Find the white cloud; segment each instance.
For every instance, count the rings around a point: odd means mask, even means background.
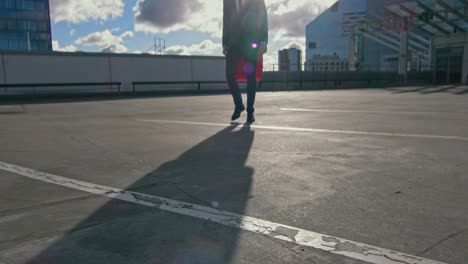
[[[222,45],[219,43],[214,43],[213,41],[209,40],[205,40],[200,43],[191,45],[190,46],[180,45],[171,46],[166,49],[166,53],[168,54],[177,55],[214,55],[221,56],[222,54]]]
[[[222,1],[218,0],[138,0],[133,8],[135,15],[135,31],[151,33],[166,33],[181,30],[194,30],[200,32],[207,32],[215,36],[221,37],[222,21]]]
[[[222,32],[223,4],[221,0],[172,0],[168,2],[167,0],[138,0],[133,8],[135,15],[135,31],[140,31],[150,33],[165,33],[183,30],[191,30],[210,33],[213,37],[220,37]],[[305,35],[305,26],[317,16],[337,0],[266,0],[269,17],[269,23],[270,33],[284,37],[298,37]]]
[[[117,18],[123,16],[124,4],[123,0],[50,0],[51,16],[54,22],[67,22],[75,24],[92,20],[93,21],[104,21]]]
[[[302,51],[305,51],[305,46],[303,42],[295,41],[291,41],[293,42],[290,42],[282,47],[282,49],[285,49],[294,48],[298,49]]]
[[[218,41],[222,34],[222,26],[223,4],[221,0],[171,0],[170,4],[165,0],[138,0],[134,7],[135,17],[135,31],[141,31],[149,33],[165,33],[183,30],[189,30],[208,33]],[[265,57],[265,63],[272,64],[277,62],[277,50],[288,47],[293,43],[301,48],[304,53],[305,39],[305,26],[325,10],[337,1],[335,0],[265,0],[267,6],[269,17],[269,50]],[[194,54],[198,44],[190,46],[173,46],[167,50],[172,53],[183,54]],[[196,54],[215,55],[220,55],[222,51],[216,52],[201,50]]]
[[[114,35],[115,30],[105,30],[101,32],[95,32],[88,35],[80,38],[75,41],[76,44],[87,46],[95,46],[101,48],[103,52],[122,53],[128,51],[128,48],[124,44],[125,38],[130,38],[134,36],[134,33],[130,31],[125,32],[120,35]]]
[[[269,52],[263,56],[263,59],[264,71],[274,71],[275,69],[277,70],[278,59],[277,54],[274,56],[271,54],[274,52]]]
[[[53,40],[52,42],[53,50],[56,51],[69,52],[73,52],[77,51],[77,48],[75,46],[71,45],[65,47],[61,47],[58,40]]]

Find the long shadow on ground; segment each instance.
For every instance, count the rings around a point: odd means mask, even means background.
[[[57,241],[34,258],[29,263],[53,264],[58,263],[181,263],[232,263],[238,244],[239,230],[155,209],[148,208],[111,199],[109,202],[97,210]],[[132,185],[127,190],[209,206],[216,201],[221,209],[242,214],[245,210],[249,196],[254,170],[245,165],[254,139],[254,133],[247,125],[241,128],[229,127],[208,138],[184,153],[177,159],[166,163],[143,177]]]

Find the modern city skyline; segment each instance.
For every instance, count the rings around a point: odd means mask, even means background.
[[[118,0],[72,1],[51,0],[51,14],[54,51],[68,51],[101,52],[102,50],[119,53],[140,53],[148,51],[154,43],[154,36],[166,40],[166,53],[181,55],[199,55],[222,56],[221,38],[222,14],[222,1],[217,0],[195,1],[188,1],[196,3],[196,8],[180,0],[170,1],[175,5],[155,0],[130,0],[126,1]],[[265,64],[277,64],[277,51],[284,48],[288,48],[293,44],[300,45],[303,51],[305,42],[304,25],[333,4],[335,0],[286,0],[266,0],[269,17],[270,32],[269,51],[265,57]],[[162,14],[163,10],[169,19],[163,21]]]

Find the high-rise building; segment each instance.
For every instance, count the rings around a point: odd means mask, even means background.
[[[400,75],[406,78],[407,70],[432,72],[433,81],[440,83],[468,83],[468,27],[467,18],[468,2],[457,0],[384,0],[386,13],[381,27],[386,31],[386,35],[380,36],[380,40],[393,36],[399,37],[399,56],[396,58]],[[366,28],[359,28],[366,33]],[[378,33],[370,37],[378,37]]]
[[[285,49],[278,51],[278,58],[279,70],[282,71],[301,71],[302,67],[301,68],[302,61],[301,59],[302,55],[302,51],[296,48],[288,48],[290,49]]]
[[[361,18],[376,13],[378,9],[383,9],[384,0],[339,0],[332,6],[311,22],[306,27],[306,69],[310,69],[309,65],[313,63],[313,59],[322,57],[331,56],[335,57],[338,56],[339,60],[349,60],[351,52],[354,53],[356,65],[349,65],[351,71],[356,66],[362,69],[369,70],[380,70],[383,57],[398,56],[398,54],[388,47],[369,38],[357,36],[353,44],[350,39],[349,32],[346,32],[346,27],[350,21],[356,22]]]
[[[0,0],[0,50],[45,51],[52,51],[52,43],[50,17],[49,0]]]
[[[403,83],[407,81],[410,71],[432,72],[433,81],[443,83],[468,83],[468,26],[466,12],[468,8],[468,2],[459,0],[338,0],[335,4],[306,26],[306,70],[317,70],[326,69],[326,60],[330,64],[334,61],[336,69],[336,61],[348,59],[348,67],[350,71],[360,70],[365,71],[387,71],[398,72]]]

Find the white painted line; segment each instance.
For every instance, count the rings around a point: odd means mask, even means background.
[[[468,138],[464,137],[423,134],[406,134],[396,133],[374,132],[357,131],[341,130],[330,130],[324,129],[304,128],[288,127],[274,126],[254,125],[240,124],[239,125],[235,124],[211,123],[201,122],[177,121],[171,120],[157,120],[137,119],[137,121],[152,123],[168,123],[173,124],[196,125],[210,126],[225,127],[245,127],[247,126],[253,128],[270,130],[287,131],[302,132],[321,133],[344,134],[364,135],[373,136],[398,137],[429,139],[457,140],[464,141],[468,141]]]
[[[0,162],[0,170],[24,176],[28,178],[77,190],[149,207],[167,211],[178,214],[204,220],[239,229],[252,232],[299,245],[316,249],[358,260],[371,263],[386,264],[443,264],[443,263],[395,251],[364,244],[344,239],[272,222],[252,217],[246,216],[224,211],[218,209],[140,193],[110,187],[77,180],[47,173],[7,163]]]
[[[421,112],[415,111],[417,112],[403,111],[371,111],[349,110],[343,110],[321,109],[314,109],[292,108],[280,108],[281,111],[302,112],[309,112],[330,113],[360,113],[381,114],[402,114],[413,115],[411,114],[418,115],[467,115],[468,113],[460,112],[452,113],[446,112],[448,113],[436,112]]]

